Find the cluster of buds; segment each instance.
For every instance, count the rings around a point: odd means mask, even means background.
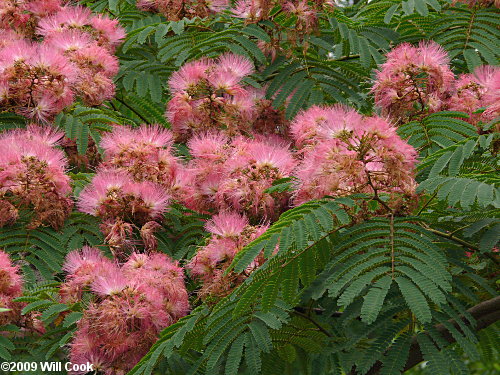
[[[304,37],[309,34],[313,33],[318,28],[318,13],[323,10],[333,9],[334,5],[334,1],[316,0],[311,1],[305,0],[237,0],[231,10],[232,16],[243,19],[248,23],[256,23],[260,21],[274,18],[278,14],[283,15],[289,19],[290,26],[283,33],[283,26],[278,23],[276,25],[276,32],[270,32],[270,38],[268,42],[262,41],[257,42],[259,47],[265,55],[270,55],[273,61],[278,53],[288,55],[290,54],[289,46],[296,47],[300,45],[300,48],[307,49],[308,45]],[[281,13],[276,13],[277,7],[281,7]]]
[[[106,258],[96,249],[87,247],[79,251],[74,251],[68,255],[63,268],[68,274],[65,282],[61,286],[61,300],[66,303],[78,302],[86,291],[94,296],[77,325],[77,330],[70,345],[70,361],[75,364],[91,363],[94,369],[105,374],[125,374],[146,354],[162,330],[175,322],[189,311],[188,295],[184,282],[183,270],[164,254],[154,253],[149,255],[133,253],[127,261],[120,266],[116,263]]]
[[[4,109],[15,112],[39,122],[48,122],[78,97],[87,105],[98,105],[114,96],[115,87],[112,78],[117,74],[119,66],[114,50],[125,36],[124,30],[118,25],[118,21],[98,15],[93,15],[89,9],[78,6],[62,6],[60,0],[29,0],[21,1],[7,0],[5,4],[0,6],[0,14],[4,13],[9,15],[0,25],[0,106]]]
[[[195,17],[204,18],[220,12],[229,7],[230,2],[227,0],[137,0],[137,7],[142,10],[147,11],[160,12],[170,21],[177,21],[186,18],[190,19]]]
[[[244,84],[243,79],[254,72],[253,64],[247,58],[233,54],[225,54],[215,59],[203,59],[187,63],[178,71],[172,74],[169,83],[172,99],[168,102],[166,116],[172,125],[172,129],[177,140],[184,141],[194,134],[213,129],[223,131],[231,137],[240,134],[251,135],[255,132],[266,134],[286,134],[285,123],[282,113],[272,108],[270,100],[265,99],[265,92]]]
[[[7,253],[0,250],[0,327],[10,324],[14,324],[20,327],[25,331],[44,333],[44,328],[42,323],[38,318],[39,313],[33,312],[23,315],[21,314],[22,308],[26,306],[26,303],[13,301],[22,295],[23,283],[19,267],[12,262]],[[0,332],[0,337],[8,332]]]
[[[391,198],[388,204],[394,209],[400,209],[414,198],[416,185],[413,172],[417,154],[414,148],[400,138],[396,133],[396,129],[385,120],[377,116],[365,117],[346,107],[345,106],[322,107],[314,106],[299,114],[292,123],[291,129],[297,148],[303,159],[296,169],[296,175],[300,181],[294,199],[296,205],[326,196],[344,196],[356,193],[364,193],[377,196],[380,192],[390,194]]]
[[[319,0],[310,1],[304,0],[237,0],[232,11],[233,16],[244,19],[248,22],[256,22],[270,18],[270,13],[275,7],[280,6],[285,14],[297,17],[295,27],[310,33],[317,22],[317,13],[325,6],[333,7],[333,2],[329,1]]]
[[[70,179],[65,173],[67,162],[62,151],[55,148],[63,134],[50,129],[31,125],[27,129],[7,131],[0,135],[0,227],[14,223],[18,219],[19,211],[24,210],[32,214],[29,228],[35,228],[41,225],[49,225],[56,229],[61,228],[73,205],[72,200],[68,197],[71,192]]]
[[[488,122],[500,114],[500,91],[499,87],[500,71],[499,67],[487,66],[478,67],[473,74],[464,74],[456,79],[450,68],[447,53],[437,44],[433,42],[427,42],[415,47],[407,43],[400,45],[387,54],[387,60],[377,73],[377,78],[372,88],[376,103],[382,110],[383,114],[389,116],[394,122],[399,124],[414,120],[418,120],[430,113],[446,110],[462,111],[470,115],[470,122],[476,126],[480,122]],[[488,107],[483,114],[473,113],[484,107]]]
[[[289,207],[289,192],[267,192],[277,180],[290,177],[296,164],[295,160],[286,142],[277,137],[258,137],[251,139],[240,136],[230,140],[224,135],[220,133],[208,133],[193,137],[188,144],[193,159],[188,164],[194,197],[185,201],[194,209],[203,212],[234,211],[246,215],[254,222],[277,219],[280,214]]]
[[[258,237],[267,230],[268,225],[263,225],[253,226],[249,224],[248,218],[237,213],[231,212],[224,212],[214,216],[207,223],[205,228],[211,235],[206,245],[200,248],[197,253],[185,267],[190,270],[192,276],[201,281],[202,285],[199,294],[201,298],[208,301],[213,297],[216,301],[227,295],[237,286],[243,282],[246,277],[257,267],[262,263],[263,259],[261,256],[257,257],[248,267],[243,273],[239,274],[232,272],[225,273],[237,253],[245,246]]]

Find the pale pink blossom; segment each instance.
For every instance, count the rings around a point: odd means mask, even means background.
[[[78,206],[81,211],[104,219],[109,218],[131,218],[138,221],[138,223],[144,223],[150,220],[159,219],[166,210],[170,198],[162,188],[155,184],[148,181],[138,182],[133,181],[128,174],[122,172],[108,171],[104,171],[99,173],[93,178],[92,183],[83,189],[79,197],[79,202]]]
[[[403,196],[410,201],[415,194],[414,168],[417,154],[415,149],[397,135],[394,127],[386,120],[378,116],[364,117],[342,107],[312,107],[297,116],[292,125],[292,132],[299,145],[308,145],[302,149],[303,160],[296,169],[294,174],[298,179],[297,189],[294,195],[294,203],[298,205],[313,199],[317,199],[327,196],[337,197],[359,193],[373,194],[383,193]],[[333,113],[336,115],[328,120],[328,113]],[[395,204],[402,204],[399,199],[394,199]]]
[[[236,237],[241,234],[244,229],[249,223],[248,218],[237,213],[231,212],[222,212],[217,215],[213,216],[211,220],[204,226],[206,230],[214,235],[231,238],[232,237]]]
[[[20,272],[19,267],[13,264],[8,254],[0,250],[0,307],[9,309],[9,311],[0,312],[0,326],[11,324],[15,324],[21,317],[21,312],[22,304],[14,302],[13,299],[21,296],[22,292],[23,284]]]
[[[371,91],[375,94],[375,103],[382,108],[384,114],[389,115],[395,122],[403,122],[419,118],[426,114],[445,109],[444,104],[451,94],[455,77],[449,66],[449,59],[446,52],[436,42],[422,42],[416,47],[404,42],[387,54],[387,61],[381,66]]]
[[[229,265],[230,265],[236,254],[253,240],[259,236],[267,230],[268,225],[251,226],[247,218],[235,212],[224,212],[214,216],[207,222],[206,227],[212,234],[207,244],[199,249],[196,254],[187,265],[186,268],[190,270],[192,276],[201,281],[202,285],[199,293],[202,298],[213,297],[219,298],[228,294],[248,276],[253,270],[256,267],[262,263],[263,257],[259,255],[253,262],[253,266],[242,274],[237,274],[233,272],[224,273]]]
[[[167,109],[165,115],[171,124],[174,135],[177,141],[186,141],[194,135],[214,130],[222,131],[231,137],[243,134],[247,136],[259,132],[264,134],[275,133],[282,135],[286,133],[285,120],[281,110],[271,109],[271,101],[265,99],[263,90],[258,90],[244,83],[244,78],[253,73],[254,69],[252,62],[245,57],[231,53],[226,53],[215,59],[209,59],[205,58],[187,63],[178,71],[173,73],[169,81],[169,87],[173,97],[167,104]]]
[[[229,53],[227,53],[220,56],[217,61],[217,70],[222,71],[228,71],[240,79],[253,73],[254,73],[254,68],[252,63],[246,58],[242,56]]]
[[[27,210],[31,212],[32,216],[29,226],[34,227],[47,223],[57,229],[62,226],[72,207],[72,202],[68,195],[71,191],[70,180],[66,173],[67,161],[62,151],[54,147],[60,138],[62,134],[54,130],[49,130],[31,125],[27,129],[21,130],[19,129],[5,132],[0,135],[0,200],[11,201],[11,205],[4,203],[3,205],[13,216],[9,222],[18,217],[16,211],[12,211],[12,205],[18,210]]]
[[[207,59],[202,59],[187,63],[181,67],[179,71],[173,73],[169,80],[169,84],[170,90],[174,93],[187,90],[195,87],[199,82],[208,78],[208,72],[211,67],[211,62]]]
[[[498,103],[500,100],[500,87],[498,83],[500,80],[500,68],[492,66],[481,66],[475,69],[474,73],[461,75],[456,82],[454,95],[448,99],[448,106],[450,110],[461,111],[466,113],[470,116],[468,121],[477,126],[479,121],[486,123],[492,120],[500,114],[500,108]],[[473,113],[483,107],[487,107],[484,113]]]
[[[112,265],[104,272],[95,272],[91,282],[92,288],[87,290],[92,298],[77,325],[77,329],[70,344],[70,359],[72,363],[84,363],[89,362],[96,366],[95,369],[107,374],[125,374],[143,357],[158,338],[161,331],[189,312],[188,296],[184,281],[182,269],[164,254],[157,253],[148,255],[133,253],[122,266]],[[74,276],[68,275],[67,280],[63,285],[72,282]],[[90,256],[99,258],[94,249]]]

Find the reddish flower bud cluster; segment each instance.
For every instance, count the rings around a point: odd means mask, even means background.
[[[245,246],[258,237],[267,230],[268,225],[250,226],[247,218],[236,213],[232,212],[225,212],[214,216],[206,223],[205,229],[212,234],[206,246],[201,247],[186,267],[194,277],[202,282],[202,287],[199,293],[201,298],[205,299],[210,297],[218,299],[228,294],[246,278],[263,260],[261,257],[256,258],[243,274],[238,274],[231,272],[224,276],[224,274],[227,268],[231,263],[237,253]]]
[[[97,249],[86,247],[80,252],[76,250],[68,255],[63,269],[69,274],[61,287],[61,297],[63,302],[72,303],[81,299],[83,291],[93,292],[94,297],[77,326],[78,328],[70,345],[70,361],[77,364],[90,363],[94,365],[94,369],[110,375],[127,373],[148,351],[151,345],[156,341],[161,330],[172,324],[189,311],[188,296],[184,283],[182,269],[164,254],[154,253],[149,255],[133,253],[126,263],[120,266],[103,256]]]
[[[332,7],[334,2],[321,0],[310,1],[304,0],[237,0],[231,13],[238,18],[242,18],[250,22],[257,22],[268,18],[272,9],[277,6],[281,6],[285,13],[296,16],[296,27],[306,30],[310,32],[317,22],[317,13],[324,5]]]
[[[318,13],[324,9],[326,10],[333,9],[335,5],[333,1],[329,0],[315,0],[311,1],[305,0],[237,0],[231,10],[232,15],[238,18],[244,19],[246,23],[256,23],[263,20],[273,19],[278,14],[276,10],[279,5],[281,8],[281,13],[278,17],[286,16],[288,19],[286,32],[283,32],[283,23],[276,24],[276,28],[277,32],[269,32],[269,41],[259,40],[258,46],[265,55],[269,55],[273,61],[279,53],[290,57],[290,50],[283,46],[283,42],[294,47],[300,47],[306,51],[308,47],[307,35],[317,31],[318,23]],[[270,15],[273,10],[273,16]]]
[[[22,209],[29,210],[32,214],[30,227],[35,228],[41,225],[49,225],[56,229],[61,228],[73,205],[72,201],[68,196],[71,192],[70,179],[65,173],[67,162],[63,152],[55,148],[63,134],[50,129],[32,125],[25,130],[18,130],[8,131],[0,134],[0,227],[14,223],[18,217],[18,211]]]
[[[5,15],[0,22],[0,106],[4,109],[15,112],[39,122],[49,122],[61,111],[78,97],[87,105],[98,105],[114,96],[115,87],[112,79],[118,72],[118,61],[113,54],[125,34],[118,22],[99,15],[93,15],[89,9],[77,6],[62,6],[61,0],[5,0],[0,6],[0,15]]]
[[[401,139],[396,133],[396,129],[385,120],[377,116],[365,117],[344,106],[322,107],[314,106],[296,116],[291,126],[293,136],[303,158],[297,169],[296,175],[300,180],[294,201],[296,205],[328,195],[341,196],[357,193],[373,194],[379,192],[395,195],[389,204],[399,206],[402,202],[395,196],[414,197],[416,185],[413,172],[417,154],[414,148]]]
[[[244,84],[243,79],[254,72],[253,64],[244,57],[232,54],[225,54],[216,59],[205,59],[189,62],[171,76],[169,82],[172,98],[168,103],[166,116],[172,125],[172,129],[177,140],[187,140],[191,135],[211,129],[217,129],[223,131],[230,136],[239,134],[250,135],[256,132],[267,134],[285,134],[284,120],[282,114],[271,107],[271,102],[265,98],[263,90],[259,90]]]
[[[382,65],[372,89],[375,95],[375,102],[382,109],[383,113],[391,118],[395,123],[402,123],[420,118],[430,113],[445,110],[463,111],[471,115],[470,122],[476,125],[479,121],[487,122],[500,114],[500,90],[499,86],[500,78],[500,71],[499,67],[485,66],[477,68],[474,74],[465,74],[456,79],[450,68],[447,53],[437,44],[433,42],[425,42],[416,47],[406,43],[400,45],[387,54],[387,61]],[[482,115],[472,113],[478,109],[490,106]]]
[[[169,21],[177,21],[186,18],[190,19],[196,17],[204,18],[206,17],[222,11],[227,8],[230,4],[228,0],[138,0],[137,3],[138,8],[145,11],[161,12]]]

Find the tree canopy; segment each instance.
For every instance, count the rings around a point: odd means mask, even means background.
[[[396,0],[321,1],[317,0],[4,0],[0,6],[0,361],[39,365],[45,361],[92,365],[96,374],[352,375],[433,374],[498,374],[500,301],[498,283],[500,224],[499,152],[500,148],[500,1]]]

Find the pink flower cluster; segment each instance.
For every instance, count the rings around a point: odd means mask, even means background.
[[[13,299],[21,296],[23,285],[21,277],[19,273],[19,267],[12,264],[8,254],[0,250],[0,309],[9,309],[9,311],[0,312],[0,327],[9,324],[17,322],[21,314],[22,304],[13,301]]]
[[[154,230],[159,227],[157,221],[161,220],[162,215],[166,212],[170,198],[166,191],[156,184],[148,181],[136,182],[127,173],[119,171],[110,171],[102,170],[96,174],[91,183],[84,188],[79,197],[78,207],[80,211],[99,217],[102,221],[100,227],[105,236],[105,240],[114,250],[116,256],[121,256],[124,250],[129,249],[134,245],[133,236],[134,229],[139,229],[141,236],[145,243],[149,244],[150,249],[155,248],[156,242],[153,235]]]
[[[160,185],[176,200],[182,201],[186,194],[186,177],[180,159],[174,156],[172,133],[167,129],[156,126],[144,125],[138,128],[117,127],[102,138],[100,145],[104,151],[104,160],[100,168],[111,170],[117,170],[127,172],[135,182],[148,181]]]
[[[258,222],[262,220],[275,220],[289,205],[289,192],[270,193],[265,190],[271,188],[274,182],[280,179],[290,177],[296,164],[288,145],[278,137],[270,137],[266,139],[262,136],[251,139],[240,136],[231,140],[221,133],[208,133],[193,137],[188,144],[193,159],[189,162],[188,167],[192,176],[193,199],[186,200],[190,208],[203,212],[210,211],[235,211],[249,216],[253,221]]]
[[[0,26],[0,106],[4,109],[15,112],[39,122],[49,122],[61,111],[79,97],[88,105],[98,105],[114,96],[115,87],[112,78],[117,74],[119,67],[118,61],[113,52],[125,35],[117,20],[112,20],[100,15],[93,15],[89,9],[78,6],[62,6],[60,0],[7,0],[0,4],[0,15],[4,14]]]
[[[116,249],[117,255],[134,244],[133,234],[137,228],[146,249],[151,250],[156,248],[155,231],[160,228],[160,222],[172,198],[178,201],[183,201],[191,196],[189,184],[190,175],[177,157],[173,156],[173,142],[171,132],[158,126],[143,126],[136,128],[118,126],[110,133],[103,136],[100,145],[104,151],[103,161],[99,166],[98,172],[90,184],[81,193],[79,199],[79,210],[98,217],[102,220],[101,229],[106,237],[106,242]]]
[[[172,125],[172,129],[177,140],[186,140],[193,134],[199,133],[211,129],[218,129],[231,136],[239,134],[251,135],[255,132],[266,134],[284,134],[284,120],[282,114],[271,107],[271,102],[264,97],[265,92],[244,84],[243,79],[254,72],[253,64],[247,58],[229,53],[221,56],[216,59],[203,59],[187,63],[178,71],[172,74],[169,84],[172,97],[167,106],[166,116]]]
[[[184,283],[184,277],[182,269],[164,254],[154,253],[149,255],[133,253],[127,261],[121,266],[103,256],[97,249],[85,247],[80,251],[74,251],[68,255],[63,268],[68,274],[65,282],[61,287],[61,300],[66,303],[74,303],[81,299],[83,292],[92,292],[94,297],[77,325],[77,330],[70,345],[70,362],[80,364],[89,362],[100,372],[111,375],[125,374],[146,354],[151,346],[157,339],[160,331],[172,324],[189,311],[188,295]]]
[[[482,66],[477,68],[472,74],[461,74],[455,84],[455,91],[453,96],[448,100],[448,109],[467,113],[470,117],[468,121],[476,125],[480,122],[487,123],[500,115],[500,68],[492,66]],[[483,113],[473,113],[483,107],[487,107]]]
[[[186,18],[190,19],[196,17],[204,18],[206,17],[222,11],[230,5],[229,0],[137,0],[137,6],[138,8],[145,11],[153,11],[162,13],[169,21],[177,21]]]
[[[0,250],[0,309],[8,309],[8,311],[0,311],[0,327],[9,324],[14,324],[21,328],[21,333],[18,332],[17,335],[21,334],[26,331],[31,332],[44,333],[45,329],[42,322],[38,319],[39,313],[34,311],[24,315],[21,314],[22,309],[28,304],[21,302],[15,302],[14,299],[22,295],[23,283],[22,277],[20,273],[20,268],[12,262],[8,254]],[[0,336],[10,334],[0,330]]]
[[[67,166],[67,161],[62,151],[55,148],[63,135],[52,129],[32,125],[24,130],[12,130],[0,134],[0,227],[14,223],[19,215],[19,210],[26,209],[32,214],[30,227],[35,228],[41,225],[50,225],[56,229],[61,228],[73,205],[72,201],[68,196],[71,192],[70,179],[65,173]]]
[[[389,116],[395,123],[402,123],[420,118],[430,113],[445,110],[463,111],[471,115],[470,123],[476,124],[480,121],[487,122],[499,115],[500,90],[498,84],[500,80],[500,71],[499,67],[485,66],[477,68],[474,74],[465,74],[456,79],[450,68],[447,54],[436,42],[421,42],[417,48],[405,42],[387,54],[387,60],[377,72],[377,78],[371,91],[375,94],[375,102],[383,110],[383,114]],[[483,114],[473,114],[477,109],[490,106]]]
[[[202,287],[199,293],[202,298],[212,297],[213,298],[220,298],[228,294],[246,278],[262,261],[261,257],[256,258],[244,273],[238,274],[231,272],[224,276],[224,274],[227,268],[231,263],[237,253],[245,246],[265,232],[269,225],[251,226],[246,217],[234,212],[224,212],[214,216],[207,223],[205,227],[211,236],[207,244],[199,249],[197,253],[186,266],[194,277],[202,282]]]
[[[401,44],[387,54],[387,61],[381,66],[381,70],[377,72],[377,77],[372,89],[376,104],[383,109],[384,114],[399,122],[405,122],[409,120],[417,119],[424,114],[438,111],[444,108],[446,102],[451,95],[455,78],[449,66],[449,60],[446,52],[437,44],[433,42],[422,42],[417,48],[407,43]]]
[[[296,205],[326,196],[342,196],[358,193],[376,194],[382,192],[394,195],[389,204],[397,207],[402,203],[399,197],[414,197],[416,185],[413,172],[417,154],[415,150],[398,136],[394,127],[387,121],[377,116],[365,117],[349,108],[337,105],[330,107],[314,106],[300,113],[294,120],[291,126],[291,130],[297,148],[304,158],[295,170],[299,181],[298,187],[293,201]]]
[[[60,10],[61,6],[61,0],[3,0],[0,4],[0,29],[12,29],[16,32],[29,38],[30,39],[34,37],[36,32],[36,28],[40,19],[56,12]]]
[[[248,215],[253,221],[274,220],[289,206],[290,193],[286,192],[265,192],[278,180],[290,176],[296,164],[288,145],[278,136],[265,138],[257,135],[255,139],[238,136],[232,139],[220,132],[212,132],[195,136],[188,143],[192,158],[187,164],[173,154],[172,134],[167,130],[156,126],[143,126],[138,128],[118,127],[102,138],[101,146],[104,150],[104,159],[92,181],[80,194],[78,206],[81,211],[98,217],[102,220],[101,229],[106,237],[106,242],[112,246],[117,255],[134,246],[133,233],[137,229],[146,248],[150,250],[156,247],[154,233],[160,226],[161,220],[172,198],[199,212],[215,212],[231,210]]]

